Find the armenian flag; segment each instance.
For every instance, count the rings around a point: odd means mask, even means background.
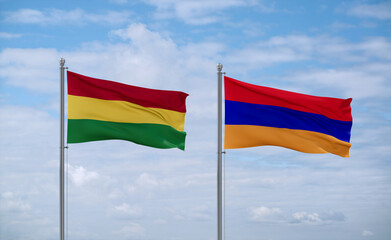
[[[225,133],[224,148],[229,149],[252,147],[268,145],[283,147],[306,153],[330,153],[345,157],[349,156],[351,128],[352,128],[351,102],[352,98],[344,99],[314,96],[245,83],[228,77],[224,77],[225,85]]]
[[[89,77],[68,71],[67,73],[68,91],[68,122],[67,143],[76,143],[113,139],[126,140],[138,144],[158,148],[178,148],[184,151],[186,133],[184,130],[184,123],[186,111],[186,99],[188,94],[177,91],[158,90],[139,87],[106,80],[98,79]]]

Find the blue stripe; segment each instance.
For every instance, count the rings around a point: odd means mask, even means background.
[[[345,121],[330,119],[322,115],[318,114],[304,112],[282,107],[247,103],[225,100],[225,124],[230,125],[252,125],[293,129],[304,130],[322,133],[333,136],[336,138],[346,142],[350,142],[350,134],[352,125],[352,121]]]

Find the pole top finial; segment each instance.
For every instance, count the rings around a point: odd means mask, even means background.
[[[224,66],[220,63],[218,63],[216,66],[218,71],[221,72],[221,71],[223,67]]]
[[[64,66],[65,62],[65,59],[63,58],[62,57],[59,61],[61,66]]]

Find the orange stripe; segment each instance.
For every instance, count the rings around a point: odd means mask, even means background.
[[[324,134],[315,132],[300,130],[296,130],[280,128],[246,125],[225,125],[225,138],[224,147],[227,149],[243,148],[268,145],[275,146],[279,146],[306,153],[332,153],[344,157],[349,157],[349,151],[351,144],[337,139],[331,136]]]

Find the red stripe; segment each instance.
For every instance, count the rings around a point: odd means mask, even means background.
[[[139,87],[106,80],[97,79],[81,75],[73,72],[67,71],[68,90],[68,94],[71,95],[95,98],[106,100],[112,100],[127,101],[146,107],[159,108],[177,111],[180,112],[186,112],[186,108],[185,101],[188,94],[178,91],[158,90]]]
[[[228,77],[224,77],[225,83],[225,99],[227,100],[258,104],[276,106],[288,108],[295,110],[311,113],[320,114],[332,119],[346,121],[352,121],[351,109],[350,104],[352,100],[351,98],[345,99],[341,99],[335,98],[314,96],[303,94],[277,89],[255,85],[239,81]]]

